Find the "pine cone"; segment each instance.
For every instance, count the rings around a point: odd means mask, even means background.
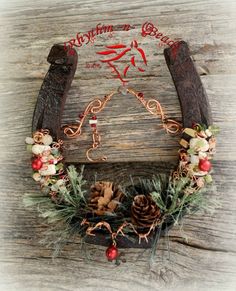
[[[151,196],[149,195],[137,195],[136,197],[135,195],[131,208],[131,219],[133,224],[140,227],[151,227],[156,220],[160,219],[161,215],[160,209],[159,208],[153,200]]]
[[[92,211],[94,213],[98,215],[103,215],[107,212],[114,212],[116,209],[123,196],[123,194],[120,189],[113,185],[113,184],[114,183],[101,181],[102,182],[96,182],[94,186],[93,184],[91,187],[91,194],[89,200],[89,207]]]

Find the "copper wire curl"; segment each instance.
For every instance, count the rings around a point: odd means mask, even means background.
[[[124,228],[126,227],[130,227],[139,238],[139,244],[143,238],[147,243],[148,241],[148,237],[153,230],[154,230],[156,226],[160,224],[164,221],[165,217],[163,216],[161,220],[158,220],[154,221],[152,225],[151,225],[146,233],[139,233],[133,224],[129,222],[123,222],[119,227],[116,232],[113,232],[111,227],[109,223],[104,221],[101,221],[94,225],[90,225],[92,224],[86,219],[83,219],[81,223],[81,226],[86,225],[88,225],[88,228],[86,230],[86,234],[91,236],[95,236],[95,235],[94,231],[97,230],[101,229],[103,227],[108,230],[109,234],[110,233],[113,244],[117,244],[115,240],[119,234],[120,234],[125,237],[126,236],[123,231]]]
[[[159,116],[162,122],[162,127],[167,133],[174,134],[181,132],[183,126],[178,122],[172,119],[168,119],[165,115],[160,102],[154,99],[145,100],[144,97],[134,90],[126,88],[126,92],[136,97],[142,104],[146,109],[149,112],[153,115]],[[105,96],[102,100],[97,98],[89,103],[85,109],[80,121],[76,123],[70,124],[63,126],[63,131],[65,135],[69,138],[73,138],[82,134],[82,127],[86,118],[90,114],[96,114],[103,110],[108,102],[112,97],[115,93],[121,93],[117,90],[110,93],[110,94]],[[104,156],[97,158],[92,158],[90,154],[93,151],[98,148],[101,142],[101,137],[97,129],[98,128],[94,128],[92,137],[93,141],[92,145],[86,152],[86,156],[89,161],[92,162],[106,161],[108,157]]]

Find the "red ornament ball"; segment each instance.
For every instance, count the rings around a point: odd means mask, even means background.
[[[40,158],[37,158],[33,160],[32,163],[32,169],[36,171],[41,169],[43,165],[43,163]]]
[[[114,245],[112,245],[108,247],[106,251],[106,256],[109,261],[115,260],[118,256],[118,250],[116,246]]]
[[[207,172],[211,170],[211,166],[212,166],[210,161],[207,159],[200,159],[198,166],[198,167],[201,171],[205,171]]]

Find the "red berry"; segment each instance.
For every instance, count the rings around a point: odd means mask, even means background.
[[[108,247],[106,251],[106,256],[109,261],[115,260],[118,256],[118,250],[116,246],[114,245],[112,245]]]
[[[144,96],[145,95],[141,92],[139,92],[138,95],[138,97],[143,98]]]
[[[200,159],[198,166],[198,168],[202,171],[206,171],[206,172],[210,171],[212,165],[211,164],[209,160],[205,159]]]
[[[40,158],[37,158],[33,160],[32,163],[32,169],[38,171],[36,170],[40,170],[42,168],[43,164],[43,163]]]

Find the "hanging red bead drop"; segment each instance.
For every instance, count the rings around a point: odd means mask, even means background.
[[[117,247],[113,244],[107,248],[106,252],[106,256],[109,261],[113,261],[113,260],[117,259],[118,255],[118,251]]]

